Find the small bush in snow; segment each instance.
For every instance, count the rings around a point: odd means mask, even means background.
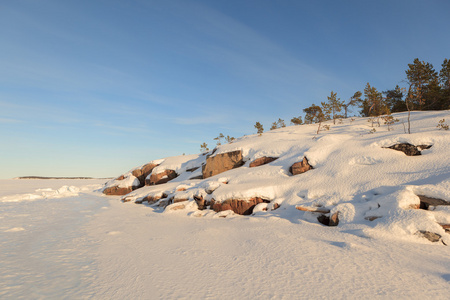
[[[442,129],[445,130],[449,130],[449,125],[445,123],[445,119],[443,119],[439,121],[437,127],[440,131]]]

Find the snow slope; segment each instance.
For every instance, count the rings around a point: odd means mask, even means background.
[[[396,299],[447,299],[450,292],[450,249],[441,243],[433,243],[417,234],[418,229],[440,233],[448,245],[448,236],[438,224],[450,221],[448,208],[440,205],[434,210],[411,209],[410,205],[419,203],[416,195],[425,195],[450,201],[449,132],[435,129],[440,118],[450,120],[450,111],[413,113],[412,135],[404,134],[401,122],[389,133],[384,125],[371,135],[366,119],[347,120],[314,137],[315,125],[288,127],[265,133],[261,136],[248,136],[218,148],[216,154],[238,149],[244,151],[246,165],[203,180],[188,180],[188,169],[202,162],[203,156],[168,158],[160,161],[162,171],[166,160],[183,175],[165,184],[140,188],[126,196],[137,199],[149,194],[165,193],[190,200],[182,203],[185,209],[174,210],[176,203],[166,208],[120,202],[121,196],[101,195],[99,181],[79,180],[0,180],[0,299],[249,299],[320,299],[327,298],[350,299],[365,298]],[[241,216],[228,211],[199,210],[192,198],[197,193],[212,195],[220,201],[233,197],[247,198],[259,194],[272,200],[270,204],[263,203],[256,207],[252,216]],[[317,213],[298,211],[296,205],[325,208],[340,212],[340,224],[336,227],[324,226],[317,221]],[[420,156],[408,157],[401,152],[382,148],[398,141],[434,145]],[[289,166],[306,155],[315,169],[295,176],[289,174]],[[264,155],[281,157],[264,167],[248,168],[249,162]],[[281,205],[277,210],[270,209],[275,202]],[[369,222],[365,217],[382,217]],[[403,113],[396,118],[405,119]]]
[[[436,129],[439,119],[450,119],[449,111],[433,112],[412,112],[412,134],[405,134],[407,113],[393,114],[399,120],[390,132],[384,123],[379,127],[372,127],[368,118],[345,119],[334,126],[329,120],[330,130],[316,134],[317,125],[292,126],[267,132],[262,135],[245,136],[232,143],[219,146],[212,155],[241,150],[246,162],[243,166],[203,180],[189,180],[190,174],[174,162],[179,161],[184,165],[199,166],[207,160],[205,155],[175,157],[164,159],[170,162],[170,166],[165,166],[164,161],[157,168],[161,169],[172,168],[181,175],[166,184],[144,187],[126,195],[127,200],[138,200],[148,196],[165,194],[175,200],[189,199],[186,212],[192,212],[196,215],[211,215],[208,211],[198,212],[193,196],[201,196],[208,200],[213,199],[217,202],[233,199],[247,200],[256,197],[270,200],[272,204],[261,204],[254,209],[261,215],[267,206],[267,213],[289,218],[295,206],[320,207],[339,213],[340,227],[345,228],[359,225],[367,231],[374,229],[379,233],[389,234],[396,238],[414,238],[418,231],[429,231],[442,235],[444,243],[450,244],[450,237],[438,223],[450,224],[450,211],[445,207],[438,207],[437,211],[411,210],[419,201],[418,194],[450,201],[450,132]],[[415,145],[432,145],[430,149],[423,150],[421,156],[407,156],[402,152],[385,148],[398,143],[409,143]],[[293,163],[300,161],[305,155],[314,169],[293,177],[288,170]],[[275,162],[249,169],[250,162],[262,156],[279,157]],[[303,220],[317,223],[317,213],[295,211],[296,215]],[[282,211],[270,211],[275,202],[282,206]],[[378,218],[374,222],[366,219]],[[212,186],[214,191],[207,192]],[[373,128],[377,131],[370,133]]]

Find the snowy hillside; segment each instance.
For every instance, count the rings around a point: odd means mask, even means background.
[[[381,126],[375,125],[367,118],[345,119],[334,125],[331,120],[325,123],[331,127],[316,134],[318,124],[285,127],[258,135],[244,136],[231,143],[219,146],[215,150],[202,154],[164,158],[147,164],[148,174],[135,174],[145,166],[136,168],[106,184],[103,190],[106,195],[119,186],[123,189],[117,194],[124,194],[121,200],[147,204],[157,210],[165,209],[166,213],[177,213],[197,217],[230,217],[236,214],[251,214],[258,217],[275,216],[292,220],[302,220],[313,223],[338,226],[341,230],[360,228],[362,235],[379,235],[410,239],[420,242],[428,242],[424,237],[450,245],[450,234],[446,233],[450,223],[450,172],[450,131],[437,128],[438,122],[443,119],[450,121],[450,111],[432,112],[411,112],[411,134],[406,134],[407,113],[393,114],[398,121],[390,128],[381,121]],[[387,147],[405,143],[416,146],[414,150],[422,155],[411,156]],[[305,159],[312,168],[305,173],[293,175],[292,168],[295,163],[299,163]],[[261,159],[266,164],[257,164]]]

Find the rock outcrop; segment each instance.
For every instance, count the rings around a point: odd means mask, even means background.
[[[404,152],[407,156],[414,156],[421,155],[421,150],[428,149],[432,147],[432,145],[420,145],[416,146],[408,143],[400,143],[384,148],[387,148],[395,150]]]
[[[248,215],[252,214],[254,208],[257,204],[262,203],[270,203],[270,201],[263,199],[259,197],[255,197],[248,200],[244,200],[234,199],[226,200],[222,202],[216,202],[215,200],[211,200],[210,207],[216,212],[224,211],[227,210],[231,210],[237,214],[244,215]]]
[[[125,195],[145,185],[145,179],[152,171],[158,164],[148,163],[139,168],[134,169],[130,172],[121,175],[108,184],[108,185],[103,191],[104,194],[109,195]]]
[[[179,175],[173,170],[167,169],[162,172],[154,174],[152,172],[148,180],[146,180],[146,185],[156,185],[165,183],[177,177]]]
[[[290,168],[290,172],[294,175],[297,175],[305,172],[314,168],[309,164],[308,160],[305,156],[301,162],[294,163]]]
[[[279,157],[268,157],[264,156],[256,159],[250,163],[249,167],[251,168],[256,167],[267,164],[276,160]]]
[[[132,171],[132,175],[139,179],[140,184],[140,187],[144,186],[146,177],[151,173],[154,168],[158,166],[158,164],[157,164],[150,163],[146,164],[140,168],[136,169]]]
[[[203,179],[205,179],[221,173],[241,166],[244,164],[243,160],[242,151],[240,150],[224,153],[213,156],[211,156],[206,159],[206,163],[203,167],[202,171]]]

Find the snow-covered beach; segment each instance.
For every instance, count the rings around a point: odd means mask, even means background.
[[[242,148],[246,163],[241,167],[204,179],[189,180],[186,170],[192,167],[185,161],[197,156],[183,156],[158,160],[160,172],[169,166],[179,172],[179,176],[168,183],[142,187],[125,196],[135,200],[164,191],[169,196],[188,199],[164,208],[150,203],[139,204],[121,202],[122,196],[105,196],[102,192],[106,180],[0,180],[0,298],[5,299],[245,299],[375,298],[388,299],[447,299],[450,292],[450,260],[449,235],[440,224],[449,222],[449,206],[436,206],[429,210],[417,209],[417,193],[450,201],[449,132],[436,129],[436,122],[448,116],[449,111],[414,113],[412,125],[415,131],[410,135],[404,134],[401,123],[395,124],[393,132],[381,125],[373,135],[366,119],[347,120],[312,139],[316,125],[293,126],[241,139],[218,148],[217,153]],[[270,203],[260,203],[250,216],[244,216],[228,211],[199,210],[193,196],[212,186],[210,194],[220,201],[232,196],[247,197],[262,195],[281,206],[276,210]],[[430,149],[423,150],[421,156],[409,157],[398,151],[382,148],[394,141],[408,141],[433,144]],[[318,223],[318,213],[297,210],[298,205],[340,211],[341,222],[335,228]],[[293,176],[288,174],[289,165],[306,154],[315,168],[307,173]],[[263,155],[279,155],[279,160],[251,169],[248,163]],[[419,230],[433,231],[442,236],[439,242],[432,242],[417,234]],[[216,184],[226,176],[228,184]],[[135,182],[126,172],[127,182]],[[170,209],[182,203],[182,209]],[[406,114],[396,114],[398,118],[405,118]],[[314,178],[322,184],[314,186]],[[294,148],[291,143],[302,143]]]

